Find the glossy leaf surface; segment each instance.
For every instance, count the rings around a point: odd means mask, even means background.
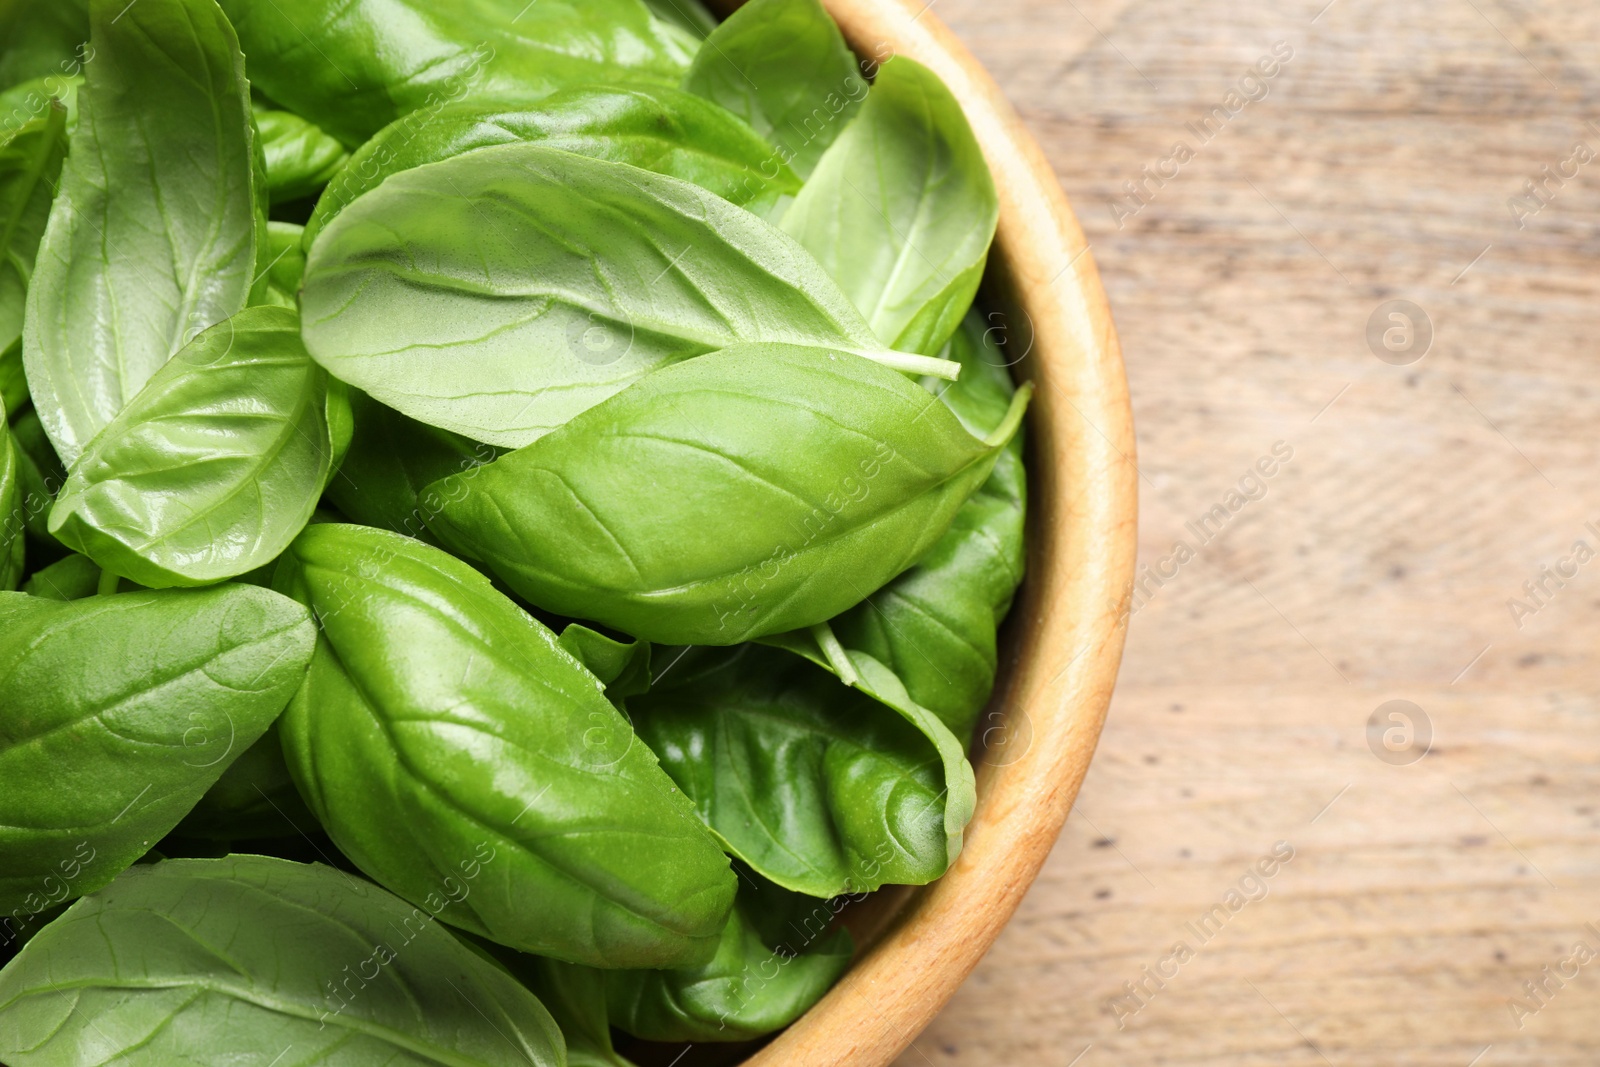
[[[938,353],[961,321],[977,290],[998,218],[998,201],[988,167],[958,102],[936,74],[912,60],[899,56],[885,63],[859,116],[828,150],[781,224],[812,253],[857,305],[884,344],[906,352]]]
[[[658,966],[700,962],[712,952],[732,902],[735,878],[710,835],[590,674],[558,645],[556,637],[498,592],[478,572],[437,549],[387,531],[328,523],[309,527],[295,542],[278,571],[277,585],[312,607],[323,629],[309,677],[282,721],[286,755],[300,790],[339,848],[373,878],[416,904],[439,898],[439,918],[511,947],[600,966]]]
[[[696,56],[685,79],[685,88],[717,103],[742,118],[776,146],[777,158],[792,167],[803,179],[810,176],[823,152],[840,134],[868,94],[868,84],[836,25],[817,0],[750,0],[714,30]]]
[[[305,608],[266,589],[231,585],[204,590],[125,593],[67,602],[0,593],[0,809],[0,911],[32,911],[101,887],[147,851],[181,819],[233,761],[267,729],[301,681],[311,654],[314,630]]]
[[[666,644],[732,644],[821,622],[859,602],[919,559],[943,533],[966,498],[982,483],[1022,414],[1019,402],[992,444],[972,436],[940,402],[915,382],[866,359],[822,349],[777,345],[735,347],[664,368],[526,448],[434,487],[444,504],[432,524],[442,542],[483,562],[518,592],[542,608]]]
[[[85,65],[79,117],[29,289],[23,358],[36,407],[56,449],[69,464],[163,364],[195,335],[244,307],[257,271],[265,224],[258,188],[248,89],[234,32],[212,0],[95,0],[91,5],[93,61]]]
[[[107,568],[149,587],[208,584],[248,572],[278,557],[309,519],[333,468],[334,446],[328,415],[328,386],[325,372],[304,352],[296,313],[279,307],[250,308],[200,335],[154,375],[134,400],[96,437],[75,464],[51,512],[50,529],[61,541]]]
[[[343,210],[319,235],[309,254],[302,301],[306,346],[332,374],[412,418],[497,445],[519,448],[658,368],[743,341],[780,341],[873,352],[882,350],[854,307],[799,246],[760,219],[689,183],[533,144],[490,147],[397,174]]]
[[[799,181],[788,167],[773,159],[773,147],[727,111],[692,94],[666,87],[586,86],[561,91],[535,103],[520,104],[466,101],[433,112],[417,112],[396,121],[358,149],[322,195],[307,226],[308,243],[343,208],[393,174],[480,148],[509,143],[530,142],[594,158],[622,163],[694,183],[731,202],[759,211],[783,195],[799,192]]]
[[[903,699],[893,708],[856,689],[847,688],[824,670],[784,651],[750,645],[715,669],[692,674],[630,702],[636,728],[730,852],[764,877],[788,889],[819,898],[872,890],[886,884],[923,884],[941,875],[956,855],[975,801],[972,775],[961,746],[934,716]],[[898,696],[888,670],[858,655],[867,687],[892,698]]]
[[[44,928],[0,975],[0,1054],[16,1067],[76,1067],[87,1062],[111,1062],[130,1067],[218,1064],[228,1049],[248,1050],[250,1058],[332,1067],[559,1067],[564,1061],[561,1036],[538,1000],[503,971],[456,940],[427,914],[373,885],[323,865],[244,855],[220,859],[174,860],[133,868]]]
[[[331,5],[322,0],[222,0],[250,59],[251,77],[271,98],[354,148],[404,114],[424,109],[431,111],[468,96],[534,100],[574,84],[628,81],[675,84],[686,61],[679,42],[662,33],[641,0],[467,0],[442,5],[424,0],[363,0]]]
[[[274,204],[309,196],[318,192],[348,159],[348,154],[340,143],[312,123],[294,113],[256,105],[254,114],[265,162],[266,188],[269,200]]]

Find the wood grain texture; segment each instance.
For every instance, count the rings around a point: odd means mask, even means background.
[[[746,1062],[753,1067],[879,1067],[892,1061],[945,1003],[1001,930],[1051,850],[1094,751],[1120,661],[1137,526],[1133,432],[1120,350],[1091,254],[1048,162],[988,75],[920,0],[823,0],[862,57],[909,56],[933,68],[960,100],[994,175],[1000,204],[999,223],[985,284],[997,327],[1015,347],[1014,373],[1036,386],[1028,421],[1030,486],[1028,575],[1002,639],[1002,676],[983,731],[991,744],[978,766],[978,803],[959,859],[933,886],[908,894],[891,927],[861,951],[845,978],[804,1017]]]
[[[1141,604],[1098,755],[1054,853],[1005,933],[945,1011],[897,1062],[900,1066],[1591,1065],[1600,1059],[1600,958],[1557,987],[1538,1012],[1524,981],[1543,981],[1581,941],[1600,952],[1600,559],[1548,595],[1536,614],[1513,619],[1524,586],[1581,540],[1600,550],[1600,159],[1557,188],[1520,228],[1507,200],[1572,156],[1575,142],[1600,152],[1600,13],[1544,0],[1242,5],[1219,0],[939,0],[933,8],[984,62],[1039,137],[1085,228],[1118,320],[1139,442],[1142,565],[1155,566],[1281,440],[1293,453],[1264,492]],[[1395,367],[1373,356],[1368,318],[1383,300],[1408,298],[1428,312],[1432,349],[1418,363]],[[1367,719],[1383,701],[1413,700],[1432,722],[1433,748],[1419,763],[1391,766],[1368,743]],[[1276,41],[1295,51],[1266,94],[1201,145],[1186,128],[1222,100]],[[1235,911],[1208,941],[1190,928],[1238,886],[1252,864],[1283,840],[1294,857],[1265,882],[1266,896]],[[1119,219],[1109,205],[1181,139],[1195,154],[1135,214]],[[1194,952],[1159,989],[1145,974],[1185,941]],[[1118,1018],[1125,982],[1146,982],[1143,1007]]]

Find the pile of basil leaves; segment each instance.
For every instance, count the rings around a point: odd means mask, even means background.
[[[841,976],[853,949],[838,912],[861,893],[939,878],[958,853],[975,798],[967,745],[995,680],[997,629],[1021,577],[1025,488],[1018,431],[1027,399],[973,303],[997,220],[996,193],[971,129],[942,81],[909,58],[857,59],[816,0],[755,0],[720,24],[689,0],[0,0],[0,589],[0,941],[0,1060],[7,1064],[623,1064],[613,1041],[748,1041],[791,1023]]]

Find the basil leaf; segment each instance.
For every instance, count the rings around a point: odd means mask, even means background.
[[[635,1067],[632,1063],[617,1053],[613,1045],[607,1014],[605,977],[608,972],[537,956],[503,953],[495,954],[548,1009],[561,1030],[566,1042],[568,1067]]]
[[[23,586],[21,591],[35,597],[63,601],[84,599],[95,595],[102,575],[101,568],[86,556],[72,554],[34,572]]]
[[[0,421],[0,590],[15,590],[21,581],[25,563],[25,523],[18,451],[8,428]]]
[[[315,633],[304,608],[266,589],[231,585],[199,591],[134,592],[66,602],[0,593],[0,777],[0,911],[32,910],[100,888],[150,848],[186,814],[233,760],[267,730],[305,674]]]
[[[32,120],[43,117],[56,102],[66,109],[66,131],[69,135],[76,129],[78,112],[77,97],[83,82],[82,77],[54,74],[15,85],[0,92],[0,141],[12,135]]]
[[[248,89],[234,32],[211,0],[94,0],[91,6],[93,62],[86,64],[78,125],[38,256],[24,330],[24,361],[35,404],[58,452],[69,464],[162,365],[194,335],[244,307],[256,273],[265,227],[258,191]]]
[[[334,375],[414,419],[508,448],[528,444],[658,367],[743,341],[771,340],[835,346],[926,373],[948,364],[884,351],[848,300],[797,245],[761,220],[694,185],[535,144],[507,144],[478,150],[395,175],[345,209],[320,233],[309,253],[302,302],[307,349]]]
[[[940,876],[960,850],[963,830],[975,803],[973,777],[960,744],[935,717],[904,700],[893,709],[798,657],[776,649],[747,645],[739,656],[688,684],[660,687],[630,703],[637,730],[730,853],[774,883],[817,898],[873,890],[885,884],[923,884]],[[866,686],[891,697],[899,696],[888,670],[859,655],[853,658]]]
[[[648,691],[651,683],[651,645],[644,641],[622,642],[578,623],[571,623],[561,631],[559,643],[604,685],[607,695],[616,701]]]
[[[948,531],[917,564],[829,624],[843,647],[863,652],[886,665],[902,680],[911,700],[937,714],[958,738],[970,738],[977,715],[992,693],[997,663],[997,629],[1023,576],[1026,483],[1020,435],[998,455],[992,474],[961,507]],[[941,399],[974,434],[990,432],[1003,421],[1014,391],[1002,351],[987,334],[983,318],[974,311],[952,339],[950,356],[964,368],[960,379],[940,391]],[[831,669],[831,665],[810,634],[802,631],[773,640]]]
[[[246,573],[278,557],[308,521],[333,469],[335,447],[330,426],[326,373],[305,354],[294,311],[256,306],[204,332],[154,375],[134,400],[92,441],[72,469],[50,515],[50,533],[107,569],[150,587],[203,585]]]
[[[0,408],[3,412],[3,417],[9,419],[28,404],[30,400],[22,358],[22,349],[20,335],[9,347],[0,352]]]
[[[798,193],[800,182],[789,168],[773,158],[773,147],[730,113],[698,97],[668,87],[611,87],[585,86],[561,91],[532,104],[465,102],[430,112],[415,112],[392,123],[354,153],[349,164],[333,178],[306,225],[308,245],[341,209],[395,173],[462,154],[473,149],[516,142],[532,142],[598,159],[627,164],[694,183],[723,198],[761,213],[782,195]]]
[[[340,143],[312,123],[291,112],[265,107],[258,104],[252,108],[265,160],[266,189],[270,203],[276,204],[309,196],[320,191],[347,160],[348,154]]]
[[[0,351],[6,351],[7,383],[4,388],[7,416],[16,410],[26,396],[26,383],[22,382],[20,391],[15,383],[20,366],[20,347],[26,294],[66,150],[66,108],[52,99],[41,115],[28,121],[9,136],[0,131]]]
[[[469,898],[441,903],[438,918],[508,946],[599,966],[662,966],[700,962],[712,952],[734,896],[734,878],[716,844],[591,675],[560,647],[553,634],[514,605],[475,570],[439,550],[385,530],[333,524],[309,526],[285,555],[276,585],[312,606],[323,631],[307,681],[282,720],[286,755],[300,790],[336,844],[364,871],[409,901],[426,903],[480,847],[493,856]]]
[[[89,36],[88,0],[60,0],[56,2],[39,2],[35,0],[7,0],[0,5],[0,87],[8,88],[23,82],[53,76],[76,74],[95,53],[85,45]]]
[[[677,25],[702,40],[716,28],[719,19],[699,0],[645,0],[646,4],[657,19]]]
[[[890,347],[909,352],[938,353],[971,306],[998,220],[998,200],[986,162],[958,102],[936,74],[906,57],[886,61],[858,118],[829,149],[782,221],[782,227],[812,253],[867,317],[878,337]]]
[[[188,838],[223,841],[301,836],[319,828],[315,818],[298,793],[284,757],[280,734],[275,725],[236,759],[176,827],[173,834]]]
[[[848,968],[854,948],[848,931],[829,928],[837,911],[827,902],[756,883],[747,874],[714,958],[704,966],[674,970],[632,970],[603,972],[608,1017],[612,1025],[634,1036],[653,1041],[731,1042],[754,1039],[787,1026],[817,1002]],[[763,928],[782,930],[776,937],[763,935]]]
[[[305,266],[305,256],[303,248],[303,228],[295,224],[269,220],[267,227],[266,266],[264,274],[266,285],[260,299],[255,303],[292,309],[298,309],[298,292],[302,282]]]
[[[412,420],[354,390],[349,397],[354,420],[354,437],[339,473],[329,485],[327,497],[348,518],[357,523],[390,530],[432,543],[436,540],[428,528],[428,514],[439,506],[436,500],[423,498],[423,490],[435,481],[486,464],[501,455],[501,450]]]
[[[21,414],[11,426],[11,432],[18,449],[20,506],[25,527],[34,548],[64,556],[66,550],[48,530],[48,516],[55,497],[66,480],[66,473],[54,451],[36,412],[30,407]]]
[[[481,560],[517,592],[539,607],[662,643],[726,645],[819,623],[857,603],[920,558],[943,533],[966,498],[983,481],[1020,421],[1026,390],[989,441],[975,438],[930,393],[898,373],[851,354],[785,345],[747,345],[720,351],[659,370],[535,443],[477,470],[447,479],[428,490],[441,504],[432,527],[445,545]]]
[[[251,78],[268,96],[353,148],[399,117],[421,109],[433,110],[466,96],[533,100],[574,84],[625,80],[675,84],[685,64],[679,46],[662,36],[642,0],[484,0],[441,6],[428,0],[356,0],[331,6],[324,0],[221,0],[250,58]]]
[[[455,940],[424,911],[330,867],[248,855],[214,859],[172,860],[128,870],[106,889],[80,901],[36,936],[0,975],[0,1055],[16,1067],[72,1067],[92,1060],[136,1067],[216,1063],[227,1048],[246,1049],[263,1064],[292,1048],[285,1062],[328,1065],[439,1064],[461,1067],[556,1067],[563,1062],[561,1036],[542,1004],[506,973]]]
[[[749,0],[711,33],[684,78],[684,88],[715,102],[739,116],[776,146],[778,158],[808,179],[825,149],[834,141],[868,93],[868,86],[839,30],[818,0]]]

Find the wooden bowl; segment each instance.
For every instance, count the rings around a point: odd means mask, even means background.
[[[1121,657],[1134,571],[1137,497],[1134,436],[1120,348],[1097,272],[1083,234],[1046,158],[987,72],[932,12],[929,0],[822,0],[859,56],[881,60],[892,54],[908,55],[936,71],[960,100],[993,172],[1000,199],[999,228],[985,283],[985,303],[1002,314],[1016,374],[1037,384],[1028,424],[1030,499],[1028,574],[1003,636],[1001,680],[991,709],[979,725],[987,747],[975,755],[979,801],[958,862],[936,884],[889,899],[901,906],[873,933],[846,977],[811,1011],[746,1062],[749,1067],[878,1067],[892,1062],[936,1015],[995,940],[1040,869],[1070,811],[1097,742]]]

